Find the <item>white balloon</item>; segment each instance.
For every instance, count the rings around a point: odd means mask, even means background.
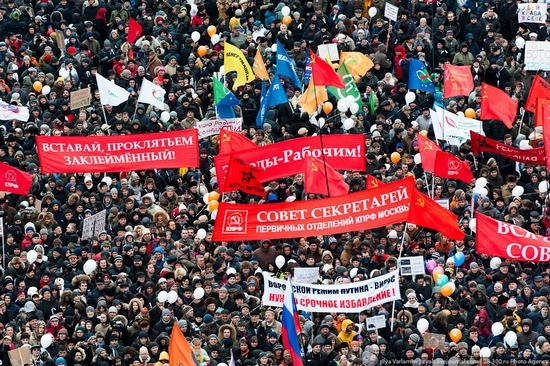
[[[109,187],[112,183],[112,178],[108,176],[107,176],[103,178],[102,181],[103,182],[105,182]]]
[[[483,177],[481,177],[477,179],[475,185],[476,188],[484,188],[487,184],[487,179]]]
[[[25,310],[28,312],[33,312],[36,308],[36,307],[33,301],[27,301],[24,306]],[[31,289],[34,288],[34,293],[37,293],[37,291],[36,287],[31,287]],[[30,294],[30,291],[27,293]]]
[[[27,259],[30,264],[34,263],[36,261],[38,254],[35,250],[30,250],[27,254]]]
[[[377,12],[377,9],[374,7],[370,7],[368,11],[369,16],[372,17],[376,16]]]
[[[36,287],[32,286],[33,287],[29,287],[29,289],[27,291],[27,295],[30,297],[34,296],[33,295],[38,293],[38,289]]]
[[[207,206],[209,202],[208,196],[208,193],[205,193],[203,196],[203,201]]]
[[[495,269],[499,268],[502,262],[502,261],[499,257],[495,257],[491,259],[490,264],[491,269]]]
[[[164,111],[163,113],[162,111],[160,118],[162,122],[166,122],[170,120],[170,113],[166,111]]]
[[[43,86],[43,87],[41,91],[42,94],[47,95],[51,92],[51,87],[47,85]]]
[[[194,299],[200,300],[201,299],[204,297],[205,293],[204,289],[201,287],[199,287],[195,289],[193,295]]]
[[[224,65],[220,66],[219,70],[219,74],[221,75],[225,75],[224,69]]]
[[[480,351],[480,356],[484,358],[489,358],[491,355],[491,349],[488,347],[482,347]]]
[[[319,128],[323,128],[323,126],[324,126],[326,122],[325,118],[321,117],[320,117],[317,122],[318,122],[318,124]]]
[[[547,181],[543,181],[539,183],[538,188],[540,193],[547,193],[549,188],[549,183]]]
[[[237,272],[235,268],[231,267],[229,267],[226,272],[228,274],[226,275],[235,274]]]
[[[457,112],[457,115],[463,117],[465,116],[463,112],[462,111],[458,111],[460,112]]]
[[[377,125],[375,124],[371,126],[370,131],[372,133],[377,129]]]
[[[349,95],[345,98],[346,102],[346,103],[348,107],[348,108],[352,106],[351,105],[355,104],[355,97],[351,95]]]
[[[475,218],[471,219],[469,223],[469,227],[472,231],[473,232],[475,233],[477,230],[477,223]]]
[[[170,291],[168,294],[168,302],[171,304],[175,303],[178,299],[178,295],[176,291]]]
[[[421,159],[421,154],[418,153],[414,155],[414,161],[416,165],[421,164],[422,160]]]
[[[429,328],[429,324],[428,320],[422,318],[418,320],[417,324],[417,328],[420,333],[424,333]]]
[[[352,114],[356,114],[359,110],[359,105],[357,103],[353,103],[350,107],[350,111]]]
[[[449,280],[448,284],[452,289],[453,294],[456,289],[456,286],[454,280],[450,281]]]
[[[202,229],[202,228],[197,231],[197,235],[201,240],[205,239],[207,234],[205,229]]]
[[[291,9],[287,6],[283,6],[281,10],[282,15],[284,16],[288,16],[290,13]]]
[[[349,130],[354,127],[354,122],[351,118],[347,118],[343,123],[343,126],[345,130]]]
[[[414,92],[410,91],[408,92],[407,92],[405,96],[405,100],[407,105],[413,102],[416,98],[416,96]]]
[[[192,31],[191,37],[194,42],[198,42],[200,38],[200,33],[196,31],[194,31],[193,33]]]
[[[277,45],[276,43],[274,44],[270,47],[272,49],[273,53],[276,53],[277,51]]]
[[[512,196],[519,196],[523,195],[524,191],[524,188],[521,186],[516,186],[512,191]]]
[[[41,343],[42,348],[46,349],[46,348],[50,347],[53,342],[54,338],[52,334],[51,333],[47,333],[43,335],[40,340],[40,345]]]
[[[524,39],[520,37],[521,38],[516,38],[515,42],[517,47],[520,49],[523,49],[525,45],[525,39]]]
[[[346,99],[340,99],[337,104],[337,109],[341,112],[346,112],[348,108],[347,104],[345,100]]]
[[[218,43],[220,39],[220,36],[217,34],[213,34],[215,35],[212,35],[211,39],[211,43],[214,45]]]
[[[217,218],[218,210],[217,208],[216,210],[212,211],[211,214],[211,220],[215,220]]]
[[[349,273],[350,277],[353,278],[357,275],[358,269],[359,268],[352,268]]]
[[[494,323],[493,324],[491,330],[493,335],[496,336],[497,336],[503,333],[504,329],[504,327],[502,323],[498,322]]]
[[[191,17],[195,16],[198,12],[198,8],[196,4],[192,3],[191,4],[188,0],[188,3],[190,3],[190,6],[191,8],[189,13]]]
[[[480,191],[480,193],[482,197],[486,197],[488,194],[488,189],[486,188],[481,188]]]
[[[97,263],[95,260],[89,259],[91,260],[86,261],[83,266],[83,269],[86,275],[88,275],[92,273],[97,267]]]
[[[510,346],[513,346],[517,341],[517,335],[516,333],[512,331],[508,331],[505,336],[504,339],[506,343]]]
[[[285,257],[281,255],[280,255],[276,257],[275,262],[276,266],[280,269],[285,265],[286,261]]]
[[[157,300],[160,302],[166,302],[168,299],[168,292],[164,291],[160,291],[157,296]]]

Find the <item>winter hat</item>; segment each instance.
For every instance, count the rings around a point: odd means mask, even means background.
[[[56,363],[56,366],[60,365],[61,364],[65,364],[66,366],[66,362],[64,358],[62,357],[58,357],[56,360],[55,365]]]
[[[162,314],[162,316],[167,315],[171,315],[170,310],[167,309],[163,309]]]

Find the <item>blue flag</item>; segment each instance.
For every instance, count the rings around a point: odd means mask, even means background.
[[[277,39],[277,72],[278,74],[286,76],[290,78],[294,81],[295,85],[301,89],[301,83],[294,69],[292,61],[288,55],[286,51],[279,41]]]
[[[425,66],[423,62],[419,60],[411,58],[409,68],[409,78],[408,89],[418,89],[426,92],[430,92],[435,93],[435,87]]]
[[[262,92],[261,105],[256,120],[256,126],[261,128],[264,120],[270,107],[280,104],[289,102],[284,89],[280,82],[278,75],[275,75],[269,88],[265,94],[265,81],[263,81],[262,88]]]
[[[306,52],[306,56],[304,64],[305,67],[303,81],[304,85],[308,85],[312,74],[311,60],[309,52]]]

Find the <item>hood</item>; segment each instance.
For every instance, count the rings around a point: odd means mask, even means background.
[[[354,324],[352,320],[348,319],[345,319],[342,323],[342,330],[346,330],[348,326]]]

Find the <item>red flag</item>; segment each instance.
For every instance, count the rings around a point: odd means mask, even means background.
[[[331,65],[330,65],[319,57],[318,57],[310,50],[311,65],[314,82],[315,86],[333,86],[339,88],[345,88],[345,84],[343,78],[338,74],[334,70]]]
[[[231,154],[231,153],[245,150],[252,149],[257,147],[252,141],[243,135],[239,133],[229,131],[222,129],[220,133],[219,151],[219,155],[226,154]]]
[[[544,110],[545,106],[546,108],[550,107],[550,100],[547,99],[537,98],[536,103],[535,123],[535,127],[544,125],[544,119],[543,114],[545,113]]]
[[[436,143],[432,141],[420,134],[417,135],[423,170],[430,172],[434,172],[435,168],[436,157],[436,153],[442,150]]]
[[[470,169],[470,165],[465,161],[460,160],[459,158],[452,154],[440,151],[436,151],[436,160],[435,164],[434,175],[444,178],[458,179],[470,185],[472,178],[473,180],[473,175]]]
[[[444,208],[438,203],[428,197],[416,189],[413,189],[411,197],[411,202],[409,212],[409,216],[407,222],[420,226],[435,228],[448,238],[456,240],[463,240],[465,233],[459,229],[457,217],[450,211]]]
[[[134,55],[133,50],[130,46],[129,48],[128,55],[128,60],[132,60],[134,59]]]
[[[142,27],[137,21],[132,18],[129,19],[129,24],[127,40],[130,44],[132,44],[141,36],[142,32]]]
[[[468,95],[474,88],[474,84],[472,75],[470,70],[470,66],[461,66],[445,65],[444,74],[444,87],[443,98],[447,98],[457,96],[464,96]]]
[[[191,347],[186,339],[183,335],[176,321],[172,328],[170,339],[169,348],[169,366],[198,366],[198,363],[195,358],[194,353]]]
[[[480,119],[485,120],[493,119],[502,121],[508,128],[512,128],[513,122],[514,122],[518,106],[508,94],[498,88],[489,85],[483,82],[482,87],[482,96],[480,114]]]
[[[535,113],[537,106],[537,99],[550,99],[550,84],[539,75],[536,75],[532,83],[528,97],[526,103],[525,110]]]
[[[366,183],[367,189],[370,189],[377,188],[382,185],[385,185],[385,183],[377,178],[371,175],[367,175],[366,178],[367,179]]]
[[[320,194],[331,197],[342,196],[349,192],[349,185],[345,181],[343,176],[339,174],[328,164],[319,159],[316,159],[308,155],[305,160],[306,168],[305,166],[304,188],[307,193],[311,193]]]
[[[0,191],[8,192],[16,194],[25,195],[29,193],[30,188],[32,184],[32,176],[28,173],[15,168],[7,164],[0,163]]]
[[[227,174],[225,182],[224,192],[229,192],[239,190],[249,194],[264,197],[266,192],[264,187],[260,182],[260,177],[263,170],[259,168],[250,165],[243,159],[236,155],[232,154],[230,160]]]

